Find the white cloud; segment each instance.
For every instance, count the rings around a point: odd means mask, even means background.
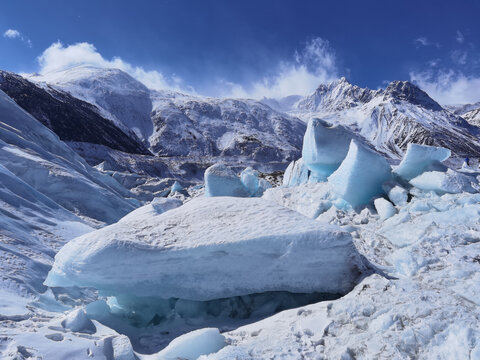
[[[449,69],[451,70],[447,70],[441,71],[435,74],[430,71],[420,72],[410,72],[410,80],[416,84],[430,95],[434,99],[440,103],[445,105],[452,104],[461,104],[474,103],[480,101],[480,77],[467,76],[460,72]]]
[[[215,96],[256,98],[269,97],[277,98],[291,95],[306,95],[311,93],[322,83],[330,82],[338,77],[335,54],[327,41],[320,38],[314,38],[300,51],[296,52],[290,61],[280,61],[274,66],[275,70],[271,76],[266,76],[257,81],[246,84],[233,83],[227,80],[221,80],[215,83],[207,91]],[[192,87],[187,87],[181,78],[174,75],[168,76],[156,70],[148,70],[131,64],[118,57],[107,59],[100,54],[93,44],[84,42],[66,46],[60,42],[56,42],[46,49],[37,59],[40,66],[39,73],[43,74],[80,65],[88,65],[105,68],[117,68],[126,72],[144,84],[151,89],[169,89],[187,92],[196,93]]]
[[[465,65],[467,62],[468,52],[466,51],[458,50],[454,50],[451,54],[451,58],[453,62],[457,63],[460,65]]]
[[[463,33],[458,30],[456,32],[456,41],[461,44],[464,42],[465,38],[463,34]]]
[[[5,31],[3,35],[4,37],[13,39],[16,38],[20,38],[21,36],[20,32],[17,30],[11,29],[9,29]]]
[[[32,47],[32,43],[31,43],[30,39],[29,39],[23,35],[17,30],[13,29],[8,29],[4,32],[3,37],[11,39],[19,39],[29,46],[30,47]]]
[[[414,43],[418,45],[427,46],[431,44],[426,37],[420,37],[416,39],[415,38]]]
[[[226,96],[241,97],[260,98],[264,97],[279,98],[291,95],[306,95],[311,93],[322,83],[330,82],[338,77],[338,71],[336,63],[336,56],[328,41],[318,38],[314,38],[306,44],[303,50],[295,53],[291,61],[282,61],[277,64],[277,69],[274,75],[263,78],[250,84],[242,85],[224,81],[223,85],[228,89],[224,92]]]
[[[126,72],[141,82],[149,88],[154,90],[169,89],[179,90],[183,83],[181,79],[175,76],[169,77],[168,78],[161,73],[155,70],[146,70],[141,67],[132,65],[118,57],[115,57],[110,60],[104,58],[97,50],[94,45],[86,42],[65,46],[60,42],[56,42],[46,49],[37,59],[40,66],[39,73],[44,74],[50,72],[69,68],[82,65],[89,65],[104,68],[116,68]]]
[[[435,46],[436,48],[440,48],[440,44],[437,42],[435,43],[430,41],[427,37],[423,36],[420,37],[415,39],[414,38],[413,42],[417,48],[420,46]]]

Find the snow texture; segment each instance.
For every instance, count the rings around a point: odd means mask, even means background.
[[[226,345],[225,338],[216,328],[206,328],[193,331],[179,337],[174,340],[163,350],[159,354],[155,356],[155,359],[166,360],[174,360],[179,359],[194,360],[198,359],[201,355],[206,355],[217,352]]]

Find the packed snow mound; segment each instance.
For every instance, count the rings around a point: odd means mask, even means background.
[[[310,170],[320,176],[326,177],[333,173],[338,168],[348,152],[350,143],[352,139],[352,134],[344,128],[340,126],[333,126],[322,120],[317,118],[313,118],[308,123],[307,129],[305,133],[302,151],[302,157],[305,164]]]
[[[133,196],[126,189],[109,176],[103,174],[92,168],[78,155],[64,143],[51,131],[27,113],[0,91],[0,112],[2,116],[0,127],[0,163],[10,171],[25,182],[63,207],[77,214],[103,222],[112,223],[136,207],[124,198]]]
[[[232,169],[223,164],[214,164],[205,171],[204,180],[205,178],[205,196],[209,197],[220,196],[224,196],[245,197],[249,196],[248,191],[238,176]]]
[[[353,207],[355,207],[369,203],[373,197],[383,193],[382,184],[391,178],[391,169],[388,163],[382,156],[363,146],[354,140],[352,140],[349,149],[348,153],[341,165],[328,179],[333,191],[340,197],[346,201]]]
[[[431,171],[425,172],[418,176],[410,180],[410,184],[424,191],[434,191],[440,194],[449,193],[457,193],[466,192],[473,193],[477,191],[472,186],[472,181],[476,181],[475,179],[448,168],[447,172]]]
[[[283,186],[288,187],[295,186],[307,183],[309,178],[310,172],[303,160],[303,158],[291,162],[288,166],[284,173],[283,182]]]
[[[408,181],[426,171],[433,170],[439,170],[443,168],[441,162],[449,158],[451,154],[451,150],[444,148],[410,143],[407,147],[407,150],[401,162],[393,171],[395,174]],[[444,166],[443,169],[447,170]]]
[[[169,210],[174,209],[182,205],[183,203],[180,199],[172,198],[155,198],[148,204],[143,206],[136,209],[125,216],[118,221],[121,222],[127,222],[138,219],[143,217],[147,217],[156,215],[161,214]]]
[[[219,331],[217,328],[206,328],[202,329],[196,330],[181,336],[173,340],[166,348],[156,355],[156,357],[162,360],[174,360],[179,359],[192,360],[196,360],[202,355],[206,355],[217,352],[226,345],[225,338]]]
[[[63,328],[68,329],[74,332],[93,333],[97,332],[95,326],[92,321],[88,318],[86,313],[84,309],[77,308],[65,316],[61,323]]]
[[[62,248],[55,258],[55,263],[45,282],[49,286],[88,286],[97,288],[105,295],[120,295],[151,296],[192,300],[208,300],[271,291],[344,293],[353,287],[363,268],[363,264],[356,251],[350,235],[334,226],[323,225],[291,210],[260,198],[198,197],[178,208],[160,214],[129,219],[72,240]]]

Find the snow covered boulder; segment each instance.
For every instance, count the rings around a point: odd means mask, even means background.
[[[216,164],[206,169],[204,178],[205,180],[205,196],[209,197],[222,196],[245,197],[249,196],[248,192],[239,177],[228,167],[222,164]]]
[[[347,130],[340,126],[333,126],[318,118],[314,118],[309,121],[304,138],[302,153],[302,157],[305,164],[310,170],[320,176],[326,177],[333,173],[340,165],[347,154],[349,149],[349,145],[352,139],[352,135]]]
[[[283,187],[290,187],[299,185],[304,184],[308,182],[309,174],[309,170],[306,166],[302,158],[297,160],[290,163],[285,171],[283,179]]]
[[[450,157],[451,151],[448,149],[442,147],[438,147],[409,143],[407,149],[407,150],[401,162],[393,171],[395,174],[408,181],[426,171],[437,170],[447,170],[441,163]]]
[[[74,332],[95,333],[96,331],[95,325],[93,323],[87,316],[84,310],[80,308],[78,308],[69,313],[61,323],[63,327],[70,330]]]
[[[341,293],[349,291],[357,280],[364,266],[352,242],[350,234],[333,225],[323,225],[294,211],[260,198],[198,197],[180,207],[161,214],[150,214],[128,219],[77,238],[66,244],[55,257],[55,262],[45,282],[49,286],[88,286],[97,288],[104,295],[149,296],[203,301],[270,291]]]
[[[473,193],[477,191],[472,186],[470,177],[450,169],[446,172],[433,171],[425,172],[411,180],[410,179],[410,184],[424,191],[434,191],[440,194],[449,193],[457,193],[466,192]]]
[[[226,345],[225,337],[221,334],[217,328],[205,328],[190,332],[175,339],[164,349],[158,354],[159,358],[167,360],[181,359],[194,360],[198,359],[202,355],[206,355],[217,352]]]
[[[362,145],[354,140],[352,140],[346,157],[340,166],[328,179],[333,191],[341,198],[348,202],[353,207],[368,204],[374,196],[383,193],[382,184],[391,178],[391,168],[385,159],[380,155]]]

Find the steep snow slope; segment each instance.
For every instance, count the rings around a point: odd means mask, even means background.
[[[29,80],[39,83],[49,84],[55,88],[68,92],[75,97],[97,106],[101,111],[101,115],[114,121],[116,125],[126,132],[133,131],[137,137],[146,142],[152,133],[153,127],[150,115],[152,108],[150,97],[150,91],[141,83],[119,69],[103,69],[90,66],[79,66],[64,70],[52,72],[42,75],[31,75]]]
[[[97,107],[73,97],[69,94],[46,86],[40,87],[16,74],[0,71],[0,88],[21,107],[42,123],[53,131],[64,141],[103,145],[118,150],[130,153],[143,154],[150,154],[146,148],[131,131],[127,134],[120,130],[115,124],[101,116]]]
[[[90,218],[96,221],[112,223],[136,207],[124,197],[132,197],[129,192],[109,176],[103,175],[95,169],[91,168],[86,162],[64,143],[52,132],[23,110],[4,93],[0,91],[0,164],[37,190],[67,209],[82,216]]]
[[[409,82],[396,81],[389,84],[385,90],[375,90],[363,89],[350,84],[346,79],[342,78],[327,85],[322,85],[311,95],[299,101],[291,108],[290,113],[307,121],[310,117],[319,117],[329,122],[345,125],[361,135],[379,150],[384,152],[395,158],[401,156],[409,142],[447,147],[458,155],[480,156],[480,142],[477,137],[479,129],[469,124],[462,118],[444,109],[424,92]]]
[[[5,309],[9,307],[8,298],[4,292],[24,296],[31,296],[37,292],[46,290],[42,283],[51,265],[55,253],[63,245],[65,241],[94,229],[82,220],[27,184],[0,164],[0,290],[2,294],[0,301],[0,314],[5,315]]]

